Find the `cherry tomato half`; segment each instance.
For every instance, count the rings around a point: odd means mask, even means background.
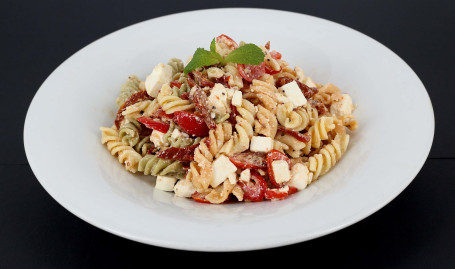
[[[265,73],[269,74],[271,75],[276,74],[280,72],[281,72],[282,68],[280,67],[281,68],[277,71],[276,71],[272,69],[267,65],[265,65]]]
[[[265,199],[270,200],[278,200],[283,199],[292,194],[297,192],[297,188],[293,187],[289,187],[289,190],[286,192],[281,191],[278,189],[267,189],[266,193],[265,194]]]
[[[182,129],[185,133],[196,136],[203,137],[208,135],[209,130],[206,123],[205,123],[203,119],[191,113],[183,111],[176,111],[174,114],[174,120]]]
[[[249,65],[237,64],[237,68],[239,73],[246,81],[251,82],[255,79],[258,79],[264,75],[265,71],[265,62],[260,63],[262,64],[256,65]]]
[[[261,201],[264,199],[267,188],[267,184],[264,178],[254,171],[251,171],[251,177],[250,182],[246,183],[239,181],[238,184],[241,187],[244,192],[244,198],[245,200],[254,201]]]
[[[266,158],[267,164],[267,168],[268,174],[271,184],[277,188],[281,188],[282,187],[281,184],[280,184],[275,181],[275,178],[272,165],[273,161],[280,160],[284,160],[289,164],[287,165],[291,166],[291,163],[289,158],[284,154],[277,150],[274,149],[268,153]]]
[[[219,43],[223,43],[227,45],[230,49],[235,49],[239,47],[239,46],[233,39],[226,35],[222,34],[216,38],[216,42]]]
[[[210,202],[209,201],[205,199],[205,194],[200,193],[196,192],[191,196],[196,202],[202,203],[206,203],[210,204]]]
[[[273,58],[278,60],[282,58],[282,57],[281,53],[278,52],[274,50],[275,51],[271,51],[270,54],[272,57]]]

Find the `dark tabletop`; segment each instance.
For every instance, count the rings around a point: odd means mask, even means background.
[[[156,266],[161,259],[171,265],[179,263],[184,266],[220,266],[225,259],[234,266],[243,266],[239,259],[245,257],[247,261],[278,261],[285,266],[296,261],[302,266],[317,267],[331,266],[357,268],[428,268],[455,268],[455,146],[453,134],[455,130],[454,85],[451,81],[455,78],[455,5],[447,1],[314,1],[260,1],[249,3],[245,1],[224,1],[221,5],[214,1],[74,1],[0,1],[0,67],[1,71],[0,96],[2,101],[0,117],[1,146],[0,155],[0,268],[100,268],[119,267],[130,268],[137,265]],[[27,108],[40,85],[57,66],[78,50],[93,41],[120,28],[145,20],[172,13],[215,7],[260,7],[293,11],[313,15],[340,23],[364,33],[384,44],[405,60],[423,81],[431,98],[435,110],[436,128],[434,143],[427,161],[411,185],[393,201],[373,215],[341,231],[313,240],[289,246],[267,250],[237,253],[202,253],[171,250],[137,243],[102,231],[71,214],[50,197],[37,181],[28,164],[23,147],[23,126]],[[209,263],[207,257],[217,258]]]

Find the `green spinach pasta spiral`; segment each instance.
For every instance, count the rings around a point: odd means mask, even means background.
[[[178,177],[182,177],[185,173],[185,169],[184,171],[182,162],[170,160],[158,158],[155,155],[147,154],[139,161],[138,171],[142,172],[146,175],[152,175],[156,176],[161,175],[161,176],[168,175],[172,175]]]
[[[176,73],[183,72],[184,68],[184,62],[183,64],[182,60],[175,58],[171,58],[168,63],[168,65],[172,67],[174,76]]]
[[[136,151],[137,152],[143,156],[145,156],[148,151],[152,146],[152,144],[149,136],[143,136],[145,137],[140,137],[139,141],[134,147],[134,148]]]
[[[130,118],[125,121],[124,121],[119,130],[119,136],[122,141],[132,147],[134,147],[139,141],[139,135],[142,130],[141,124],[136,120],[131,118]]]
[[[122,106],[125,101],[133,94],[141,91],[140,86],[141,80],[135,75],[131,75],[133,76],[128,77],[127,81],[124,83],[120,89],[120,93],[116,100],[116,103],[118,107]]]
[[[177,137],[173,137],[172,135],[175,129],[176,130],[180,131],[180,130],[177,125],[173,122],[171,122],[170,125],[168,132],[164,135],[162,139],[166,146],[173,147],[181,148],[193,145],[199,143],[201,139],[200,137],[196,137],[195,139],[187,137],[181,136],[183,135],[178,135]]]

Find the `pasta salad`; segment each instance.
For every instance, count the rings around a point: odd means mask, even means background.
[[[358,125],[353,114],[354,107],[350,96],[331,83],[323,85],[315,82],[298,67],[292,68],[282,57],[281,53],[270,49],[270,42],[261,47],[243,42],[237,43],[225,34],[212,39],[209,50],[198,48],[185,65],[182,60],[173,58],[166,64],[159,63],[143,81],[132,74],[120,89],[116,102],[119,108],[112,127],[101,127],[101,141],[129,172],[157,176],[155,188],[165,191],[173,191],[178,197],[189,197],[199,202],[218,204],[228,201],[250,201],[279,200],[305,188],[325,174],[339,161],[347,149],[350,137],[348,132],[356,129]]]

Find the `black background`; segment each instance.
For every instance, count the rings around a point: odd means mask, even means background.
[[[449,1],[259,1],[159,1],[0,1],[0,68],[1,72],[0,87],[0,147],[0,268],[83,268],[134,267],[139,264],[155,267],[158,261],[165,261],[169,265],[194,266],[245,266],[243,262],[276,261],[283,266],[291,265],[318,267],[331,266],[357,268],[425,268],[429,267],[455,268],[455,146],[453,136],[455,129],[453,117],[455,62],[454,48],[455,8]],[[259,7],[293,11],[321,17],[346,25],[366,34],[390,48],[407,62],[422,80],[428,91],[434,107],[436,123],[435,139],[427,162],[410,186],[392,202],[370,217],[341,231],[313,240],[289,246],[267,250],[237,253],[203,253],[172,250],[140,244],[110,234],[88,224],[68,212],[50,197],[39,184],[28,165],[23,148],[23,125],[27,109],[36,91],[49,74],[68,57],[89,43],[111,32],[141,21],[178,12],[216,7]]]

